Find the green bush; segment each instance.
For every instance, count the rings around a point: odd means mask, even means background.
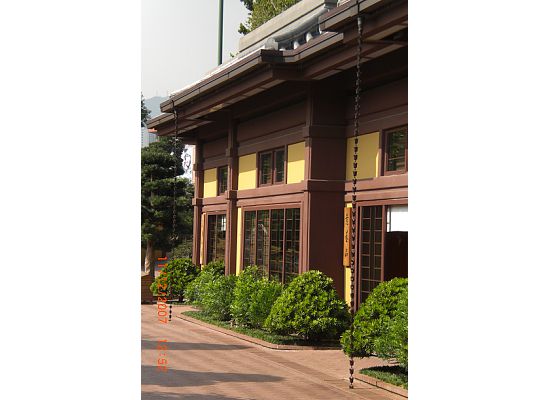
[[[385,339],[381,340],[377,349],[378,354],[384,354],[385,358],[396,358],[400,365],[407,369],[408,369],[408,289],[406,289],[400,293],[394,318],[390,323],[388,329],[388,333]]]
[[[201,305],[204,297],[204,291],[208,284],[210,283],[218,277],[223,275],[225,270],[223,262],[209,262],[200,272],[200,273],[192,282],[188,284],[185,293],[185,297],[188,302]]]
[[[380,283],[371,293],[359,309],[354,319],[353,348],[351,344],[351,331],[347,330],[342,337],[341,341],[345,354],[361,357],[366,357],[375,355],[385,358],[395,358],[399,353],[401,360],[406,359],[407,345],[406,341],[407,331],[407,291],[408,280],[404,278],[395,278],[390,281]]]
[[[158,295],[160,288],[160,292],[166,292],[168,297],[173,297],[177,296],[180,301],[182,300],[187,286],[190,282],[194,280],[199,273],[198,268],[193,264],[191,259],[185,258],[187,259],[175,259],[169,262],[163,269],[163,273],[156,278],[151,285],[150,288],[154,295]]]
[[[202,271],[206,271],[211,272],[214,274],[220,275],[224,275],[225,273],[225,266],[223,261],[212,261],[207,264],[204,267]]]
[[[312,270],[296,277],[284,290],[273,306],[269,315],[265,322],[265,327],[271,332],[283,334],[297,334],[308,340],[322,338],[332,338],[336,337],[349,326],[350,320],[347,304],[339,298],[333,287],[333,280],[319,271]]]
[[[242,271],[238,277],[235,285],[233,302],[231,304],[231,313],[232,317],[238,324],[253,327],[262,327],[271,310],[274,303],[281,294],[282,290],[282,286],[279,282],[270,281],[263,276],[263,271],[256,266],[249,266]]]
[[[220,276],[214,275],[214,279],[205,284],[201,292],[201,304],[207,314],[219,320],[224,321],[229,320],[231,316],[230,311],[230,307],[233,300],[233,291],[235,287],[236,279],[236,275]]]
[[[172,252],[172,258],[176,259],[177,258],[190,258],[192,255],[192,239],[188,239],[190,240],[185,240],[174,248]]]

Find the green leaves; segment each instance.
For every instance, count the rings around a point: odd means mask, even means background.
[[[199,275],[192,282],[188,284],[185,294],[187,300],[192,303],[202,305],[208,285],[211,282],[224,274],[225,267],[223,262],[215,261],[209,263],[201,270]]]
[[[183,145],[180,144],[174,155],[170,138],[160,138],[159,142],[153,143],[141,150],[141,224],[142,241],[151,240],[156,248],[168,250],[171,246],[172,222],[173,213],[174,165],[177,165],[176,195],[177,223],[176,232],[180,234],[188,234],[192,232],[192,210],[191,201],[194,189],[192,183],[186,178],[180,176],[183,172],[181,156]]]
[[[151,286],[151,290],[155,295],[158,294],[158,285],[160,281],[166,279],[167,286],[166,291],[169,296],[173,296],[182,297],[188,284],[195,279],[199,273],[199,269],[193,264],[191,259],[185,258],[187,259],[175,259],[169,262],[163,270],[164,273],[155,279]]]
[[[231,307],[231,314],[234,320],[240,325],[252,327],[262,327],[271,310],[274,303],[280,295],[282,291],[282,285],[274,281],[270,281],[263,276],[263,271],[256,266],[249,266],[238,276],[234,292],[234,298]]]
[[[341,342],[345,353],[360,357],[377,356],[388,359],[396,358],[403,366],[407,367],[408,333],[407,323],[408,317],[407,305],[408,289],[408,280],[404,278],[395,278],[390,281],[380,283],[372,292],[361,306],[354,319],[354,328],[353,341],[351,341],[351,331],[347,330],[342,337]]]
[[[263,24],[301,0],[258,0],[254,1],[250,0],[240,0],[250,12],[247,20],[245,24],[240,24],[238,32],[244,34],[248,33]]]
[[[230,319],[230,306],[233,300],[233,289],[234,289],[237,277],[234,275],[219,275],[211,281],[206,283],[204,287],[201,302],[205,312],[218,320],[225,321]]]
[[[265,323],[265,327],[272,332],[284,334],[295,333],[307,339],[328,338],[336,337],[349,325],[350,319],[347,304],[339,298],[332,285],[333,280],[319,271],[313,270],[296,277],[285,289],[274,305]]]

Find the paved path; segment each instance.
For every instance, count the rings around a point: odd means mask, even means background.
[[[167,325],[157,322],[156,305],[142,305],[142,400],[180,399],[215,400],[262,400],[275,399],[279,400],[310,399],[320,400],[353,399],[388,400],[405,400],[401,397],[358,381],[354,390],[347,389],[347,358],[340,350],[271,350],[200,326],[174,317]],[[155,367],[160,353],[156,348],[158,339],[167,339],[168,372],[162,372]],[[375,364],[377,360],[357,360],[358,369]],[[176,314],[186,308],[174,307]]]

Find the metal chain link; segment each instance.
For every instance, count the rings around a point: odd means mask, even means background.
[[[177,213],[177,159],[178,161],[177,152],[177,147],[178,119],[178,115],[177,111],[175,107],[174,101],[172,98],[172,105],[174,114],[175,126],[173,146],[174,167],[173,186],[173,204],[172,227],[172,254],[174,253],[176,245],[176,241],[177,237],[176,235]]]
[[[352,322],[350,330],[350,344],[351,354],[349,360],[349,374],[349,388],[353,390],[354,375],[354,366],[353,347],[354,327],[355,305],[355,287],[356,259],[355,255],[356,251],[356,219],[357,215],[356,204],[357,178],[357,171],[359,123],[360,99],[361,69],[362,35],[362,20],[359,14],[359,0],[357,0],[358,15],[357,20],[358,35],[357,42],[356,69],[355,96],[354,123],[354,144],[353,167],[352,192],[352,214],[351,229],[352,233],[351,238],[351,253],[350,272],[351,278],[350,297],[350,309],[352,318]]]

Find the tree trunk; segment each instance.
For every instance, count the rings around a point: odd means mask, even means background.
[[[147,240],[147,245],[146,249],[145,262],[144,268],[146,273],[154,278],[154,267],[155,269],[154,251],[153,244],[151,240]]]

